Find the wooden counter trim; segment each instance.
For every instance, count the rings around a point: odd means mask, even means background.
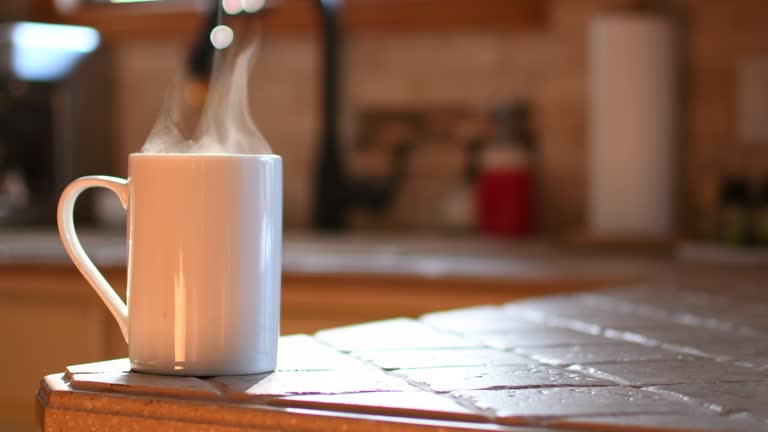
[[[554,273],[534,276],[526,275],[507,275],[469,276],[448,274],[435,276],[413,273],[351,272],[341,271],[337,273],[327,272],[299,272],[298,271],[283,271],[283,281],[336,287],[337,283],[352,284],[356,283],[393,286],[398,285],[412,287],[414,283],[420,286],[439,289],[473,286],[487,290],[508,290],[513,287],[529,286],[541,295],[551,291],[564,292],[563,284],[570,285],[575,282],[579,285],[591,286],[593,288],[631,282],[637,282],[637,278],[630,277],[590,275],[586,274]],[[80,274],[71,263],[0,263],[0,270],[7,281],[22,278],[30,272],[37,274],[50,274],[49,278],[53,281],[62,275]],[[100,271],[107,277],[125,278],[127,269],[123,266],[99,266]],[[8,284],[0,284],[1,289]],[[569,291],[567,286],[564,291]]]
[[[282,334],[301,332],[310,333],[321,329],[402,316],[415,317],[431,312],[485,304],[498,304],[533,296],[571,293],[626,283],[627,280],[600,278],[555,278],[544,280],[486,280],[454,278],[418,279],[401,276],[333,275],[284,275],[282,297]]]
[[[216,432],[240,428],[244,430],[322,432],[333,430],[351,430],[365,432],[390,432],[394,430],[405,432],[481,432],[504,429],[492,423],[471,423],[425,419],[414,423],[414,419],[392,416],[357,414],[313,410],[282,408],[258,405],[221,402],[214,403],[180,399],[171,400],[160,397],[112,395],[102,393],[98,394],[71,389],[64,379],[63,374],[55,374],[44,377],[36,394],[35,409],[41,429],[45,432],[47,420],[55,418],[55,425],[71,432],[90,431],[97,425],[109,424],[112,429],[128,431],[153,430],[203,430]],[[116,412],[114,406],[120,406],[120,411]]]
[[[311,333],[320,329],[401,316],[416,317],[429,312],[485,304],[498,304],[533,296],[573,292],[633,282],[637,279],[612,277],[560,275],[554,273],[548,277],[492,278],[446,276],[433,278],[409,274],[327,273],[322,274],[285,272],[282,279],[281,334]],[[0,293],[5,304],[60,304],[99,312],[107,333],[106,347],[110,354],[119,355],[124,352],[125,346],[108,311],[74,266],[69,264],[2,264],[0,268]],[[126,268],[114,266],[101,270],[122,298],[126,298]]]

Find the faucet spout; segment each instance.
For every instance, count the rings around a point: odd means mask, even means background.
[[[406,172],[407,160],[412,145],[404,143],[397,147],[393,156],[392,174],[387,178],[369,177],[351,177],[346,172],[341,152],[339,115],[342,96],[340,85],[343,41],[342,37],[343,33],[339,21],[339,14],[342,0],[316,0],[320,8],[322,19],[322,124],[315,178],[313,225],[318,230],[337,231],[345,228],[345,210],[353,207],[379,212],[389,206],[403,182]]]
[[[344,227],[344,209],[346,205],[346,174],[342,163],[339,145],[339,121],[338,117],[340,96],[340,91],[341,31],[338,21],[341,0],[316,0],[322,17],[321,27],[322,33],[322,58],[321,73],[322,87],[321,130],[315,177],[314,204],[313,221],[315,228],[322,230],[338,230]]]

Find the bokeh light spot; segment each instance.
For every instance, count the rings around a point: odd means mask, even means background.
[[[210,35],[210,39],[213,46],[217,49],[222,49],[226,48],[232,44],[234,37],[234,33],[232,29],[225,25],[218,25],[212,29]]]

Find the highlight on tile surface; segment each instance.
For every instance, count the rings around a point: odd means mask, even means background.
[[[541,324],[521,317],[513,317],[505,313],[497,306],[486,305],[424,314],[419,319],[429,325],[441,329],[461,333],[489,332],[509,330],[538,328]]]
[[[694,405],[672,397],[644,390],[624,387],[563,387],[559,388],[538,388],[495,390],[468,390],[451,392],[453,396],[465,400],[480,409],[491,410],[497,417],[510,419],[517,424],[519,417],[540,417],[545,418],[554,417],[575,416],[614,415],[660,413],[686,413],[692,411],[706,413],[706,411]]]
[[[426,368],[465,366],[495,366],[521,364],[536,364],[536,361],[510,351],[503,351],[486,348],[467,348],[465,349],[441,349],[419,350],[394,350],[353,352],[352,355],[387,370],[400,369]]]
[[[579,373],[544,365],[508,365],[504,366],[480,367],[460,367],[396,370],[393,374],[406,378],[412,382],[421,384],[436,392],[447,392],[463,389],[490,389],[536,387],[579,386],[599,386],[614,385],[613,382],[604,380]]]
[[[636,362],[641,361],[666,360],[679,360],[693,358],[684,354],[659,347],[652,347],[620,341],[606,341],[605,343],[562,346],[525,347],[517,348],[516,351],[543,363],[548,364],[562,366],[578,364]]]
[[[367,366],[357,359],[348,355],[339,352],[319,342],[311,336],[300,334],[280,337],[278,344],[277,363],[277,371],[337,370],[371,369],[371,366]]]
[[[122,359],[117,359],[91,363],[76,365],[71,365],[66,367],[66,371],[69,375],[76,374],[99,373],[115,373],[128,372],[132,369],[128,358],[120,358]]]
[[[292,396],[274,399],[270,401],[271,405],[286,407],[317,409],[350,412],[358,412],[382,415],[388,415],[474,422],[481,421],[486,421],[490,419],[480,411],[467,408],[462,406],[449,397],[422,391],[411,391],[407,392],[372,392],[349,394]]]
[[[768,338],[764,335],[746,334],[730,331],[705,327],[701,328],[686,325],[678,326],[651,327],[619,331],[608,332],[607,335],[614,338],[618,337],[627,340],[648,341],[645,343],[657,345],[682,352],[689,352],[712,358],[739,358],[768,351]]]
[[[120,393],[130,393],[164,395],[185,398],[216,398],[220,395],[218,389],[207,381],[200,378],[158,375],[134,372],[106,372],[104,373],[77,373],[69,375],[69,380],[74,388],[82,390],[95,391],[104,391]]]
[[[471,337],[477,341],[487,346],[501,350],[508,350],[523,347],[550,346],[566,346],[580,344],[587,344],[605,342],[605,338],[597,335],[585,333],[569,329],[550,327],[540,327],[536,329],[518,330],[508,330],[501,332],[491,332],[475,333]]]
[[[438,331],[416,320],[407,318],[397,318],[393,319],[330,329],[317,332],[314,337],[342,352],[373,350],[402,349],[463,348],[481,347],[479,343],[448,333]]]
[[[402,380],[386,374],[379,370],[347,370],[345,371],[309,371],[277,372],[266,374],[243,376],[232,376],[211,378],[208,381],[220,388],[227,398],[247,399],[257,397],[308,394],[324,394],[353,393],[381,391],[411,391],[415,388]]]
[[[634,328],[663,325],[669,322],[667,314],[661,313],[653,314],[641,309],[634,308],[589,294],[583,294],[576,296],[552,296],[540,297],[520,302],[509,303],[500,308],[503,312],[511,316],[524,316],[539,323],[563,327],[588,328],[595,332],[605,327],[622,326],[630,326]]]
[[[720,412],[727,413],[745,411],[762,420],[768,424],[768,375],[764,375],[764,381],[756,382],[708,383],[670,385],[654,387],[655,390],[696,400]]]
[[[707,359],[692,359],[688,360],[665,360],[642,362],[620,363],[609,363],[585,365],[574,365],[567,369],[573,370],[632,386],[647,386],[667,384],[717,382],[728,382],[739,381],[744,382],[766,380],[768,376],[763,372],[751,368],[723,363]]]

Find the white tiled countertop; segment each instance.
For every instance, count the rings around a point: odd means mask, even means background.
[[[768,320],[768,297],[760,285],[730,284],[707,291],[695,286],[673,289],[655,284],[526,299],[501,305],[486,305],[430,313],[417,318],[396,318],[322,330],[312,335],[283,336],[279,342],[276,370],[272,373],[219,377],[181,377],[133,373],[128,358],[66,367],[66,373],[45,376],[36,398],[42,430],[91,430],[109,428],[126,430],[167,429],[170,421],[179,428],[199,430],[254,430],[266,425],[275,430],[324,431],[328,430],[403,431],[493,431],[638,430],[662,432],[689,431],[768,431]]]

